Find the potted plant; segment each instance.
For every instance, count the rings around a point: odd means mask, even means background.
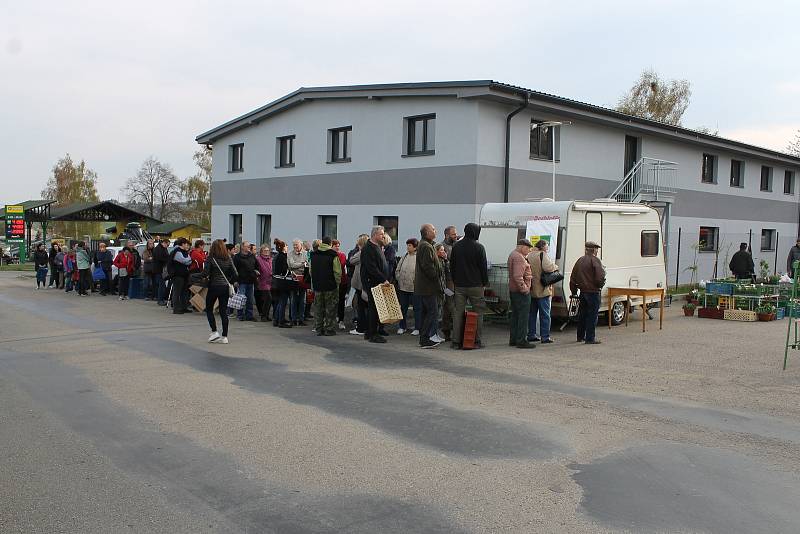
[[[685,316],[689,317],[694,315],[695,310],[697,305],[691,302],[687,302],[687,303],[683,305],[683,309]]]
[[[766,322],[770,321],[775,320],[776,314],[776,309],[774,305],[768,304],[762,304],[755,309],[757,316],[759,321]]]

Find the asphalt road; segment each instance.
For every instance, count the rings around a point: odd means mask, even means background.
[[[411,336],[391,336],[386,346],[367,344],[355,336],[315,337],[307,327],[281,331],[266,324],[231,322],[230,345],[207,345],[208,328],[203,315],[173,316],[151,303],[32,290],[33,281],[11,272],[0,277],[0,533],[218,532],[646,532],[795,533],[800,528],[800,357],[792,356],[788,372],[779,371],[786,323],[744,324],[684,318],[677,305],[669,308],[664,331],[639,332],[638,326],[599,330],[604,344],[590,347],[573,343],[574,331],[559,333],[554,344],[527,352],[508,348],[503,327],[488,327],[488,348],[479,351],[419,350]]]

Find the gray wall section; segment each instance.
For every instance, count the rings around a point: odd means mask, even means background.
[[[481,165],[458,165],[286,177],[217,181],[213,183],[212,193],[213,203],[217,205],[306,205],[481,204],[489,202],[501,202],[503,197],[503,167]],[[798,223],[798,206],[797,202],[764,199],[679,189],[673,209],[673,216],[718,219]],[[591,200],[609,196],[619,182],[568,175],[556,174],[556,199]],[[510,200],[515,201],[552,196],[552,178],[550,173],[515,169],[510,170]]]

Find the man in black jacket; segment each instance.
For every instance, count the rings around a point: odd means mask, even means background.
[[[235,268],[238,272],[239,288],[239,292],[244,294],[247,298],[244,309],[239,309],[237,313],[239,321],[255,321],[253,310],[255,285],[260,274],[257,267],[257,262],[255,256],[252,252],[249,242],[243,240],[239,254],[235,255],[233,259]]]
[[[171,274],[172,288],[172,301],[174,314],[181,314],[193,311],[188,308],[188,268],[191,263],[191,259],[189,255],[190,242],[184,238],[178,238],[175,243],[175,247],[170,256],[169,270]]]
[[[312,285],[315,294],[314,307],[314,315],[315,329],[318,336],[336,336],[336,323],[338,307],[339,291],[342,275],[342,269],[338,254],[331,246],[333,240],[328,236],[324,236],[318,248],[310,254],[310,270]]]
[[[453,245],[450,260],[450,267],[455,289],[454,301],[455,311],[453,321],[452,348],[461,348],[466,306],[468,301],[478,315],[476,347],[482,348],[481,338],[483,327],[483,316],[487,309],[484,294],[484,289],[488,284],[488,273],[485,248],[478,241],[480,233],[480,228],[477,224],[469,223],[464,227],[464,237]]]
[[[748,243],[741,243],[739,251],[734,254],[729,263],[729,268],[734,276],[738,279],[751,279],[755,272],[754,261],[751,254],[748,251]]]
[[[169,238],[162,238],[158,244],[153,248],[153,260],[154,280],[157,290],[158,305],[165,307],[166,285],[163,275],[163,271],[169,260]]]
[[[363,291],[367,293],[368,303],[368,313],[365,339],[374,343],[385,343],[386,339],[378,333],[379,325],[377,309],[371,290],[375,286],[388,283],[385,273],[386,267],[386,261],[382,251],[385,229],[381,226],[376,226],[372,229],[370,237],[361,252],[361,264],[360,273],[362,281]]]
[[[95,254],[94,261],[95,267],[100,267],[105,275],[105,279],[101,281],[100,287],[101,287],[100,295],[105,296],[111,292],[112,282],[112,269],[113,255],[107,248],[106,243],[100,242],[98,251]]]

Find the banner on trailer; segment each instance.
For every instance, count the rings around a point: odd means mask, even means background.
[[[553,215],[549,216],[534,216],[527,221],[526,232],[526,236],[534,247],[538,241],[543,240],[549,242],[548,256],[555,261],[558,244],[558,232],[560,217]]]

